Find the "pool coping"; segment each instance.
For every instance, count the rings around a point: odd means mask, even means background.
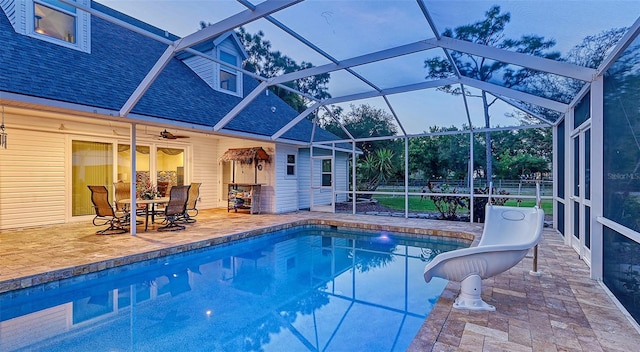
[[[335,226],[339,228],[368,230],[373,231],[385,231],[401,233],[410,237],[432,236],[458,240],[468,243],[471,247],[478,243],[478,235],[458,230],[449,230],[369,223],[353,222],[341,220],[321,219],[303,219],[230,234],[167,247],[150,251],[101,260],[52,270],[41,273],[8,279],[0,282],[0,294],[32,287],[87,274],[97,273],[106,270],[161,257],[202,249],[226,243],[238,241],[276,231],[312,225]]]

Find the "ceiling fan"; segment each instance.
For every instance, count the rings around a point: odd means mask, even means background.
[[[167,139],[190,138],[188,137],[190,136],[176,135],[175,135],[165,129],[164,130],[160,132],[160,138]]]

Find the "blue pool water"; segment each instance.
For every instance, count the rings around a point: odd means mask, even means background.
[[[447,281],[436,279],[426,284],[422,277],[425,264],[438,253],[466,246],[462,241],[449,241],[434,237],[422,239],[404,237],[393,233],[367,232],[321,227],[306,226],[277,232],[256,238],[205,250],[166,257],[0,295],[0,351],[339,351],[404,351],[409,345],[443,290]]]

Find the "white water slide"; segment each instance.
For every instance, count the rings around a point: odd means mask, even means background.
[[[538,206],[530,208],[495,206],[489,202],[486,207],[485,225],[481,239],[477,247],[465,248],[439,254],[425,266],[424,278],[427,283],[434,277],[438,277],[457,282],[461,282],[461,291],[453,306],[458,309],[479,310],[487,310],[494,311],[495,307],[483,301],[481,297],[481,280],[494,276],[508,270],[520,262],[530,249],[537,245],[541,239],[544,223],[544,211]]]

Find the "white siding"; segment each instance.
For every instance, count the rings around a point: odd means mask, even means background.
[[[5,351],[11,351],[25,348],[28,349],[39,342],[60,334],[68,330],[70,325],[72,312],[72,304],[68,303],[43,310],[15,318],[0,322],[0,341],[2,344],[0,350]]]
[[[310,168],[311,170],[310,161],[310,148],[298,149],[298,163],[297,167],[298,175],[298,205],[300,209],[310,209],[310,191],[311,187]]]
[[[300,209],[309,209],[311,200],[310,198],[311,190],[311,177],[310,175],[311,169],[310,148],[299,149],[298,166],[298,203]],[[336,152],[335,159],[333,164],[336,190],[348,190],[348,178],[351,173],[348,169],[348,153]],[[331,192],[316,190],[314,196],[314,203],[317,205],[326,204],[330,204],[331,198]],[[314,178],[314,185],[321,185],[321,162],[316,160],[313,172]],[[316,156],[321,155],[331,155],[331,151],[316,149],[314,152]],[[347,194],[338,194],[336,201],[341,202],[347,199]]]
[[[211,87],[215,89],[216,87],[216,71],[217,65],[212,61],[199,56],[193,56],[182,61],[192,70],[205,82]],[[212,55],[212,51],[209,51],[204,54]]]
[[[16,28],[16,7],[15,0],[0,0],[0,6],[6,15],[13,27]]]
[[[193,144],[192,153],[192,158],[186,162],[192,166],[191,182],[198,182],[202,183],[200,187],[200,196],[197,205],[197,209],[209,209],[217,207],[220,196],[219,178],[220,174],[219,170],[220,166],[218,159],[218,151],[219,139],[210,137],[194,137],[189,140]]]
[[[298,204],[298,189],[299,159],[297,148],[296,146],[278,144],[276,147],[276,151],[274,161],[276,184],[275,190],[276,204],[275,212],[279,213],[295,211],[299,209]],[[296,174],[293,176],[286,174],[287,166],[287,155],[291,154],[296,155]]]
[[[335,179],[336,191],[348,191],[348,178],[351,174],[351,173],[348,167],[348,154],[341,152],[336,152],[335,161]],[[343,202],[347,200],[347,193],[341,193],[336,195],[336,202]]]
[[[218,45],[218,46],[226,51],[233,53],[239,57],[240,58],[241,58],[241,54],[239,53],[237,49],[234,40],[230,38],[232,37],[227,37],[223,42]]]
[[[65,223],[65,140],[64,135],[57,133],[21,130],[11,128],[11,124],[7,120],[8,149],[4,150],[0,149],[0,229],[4,229],[60,223]]]

